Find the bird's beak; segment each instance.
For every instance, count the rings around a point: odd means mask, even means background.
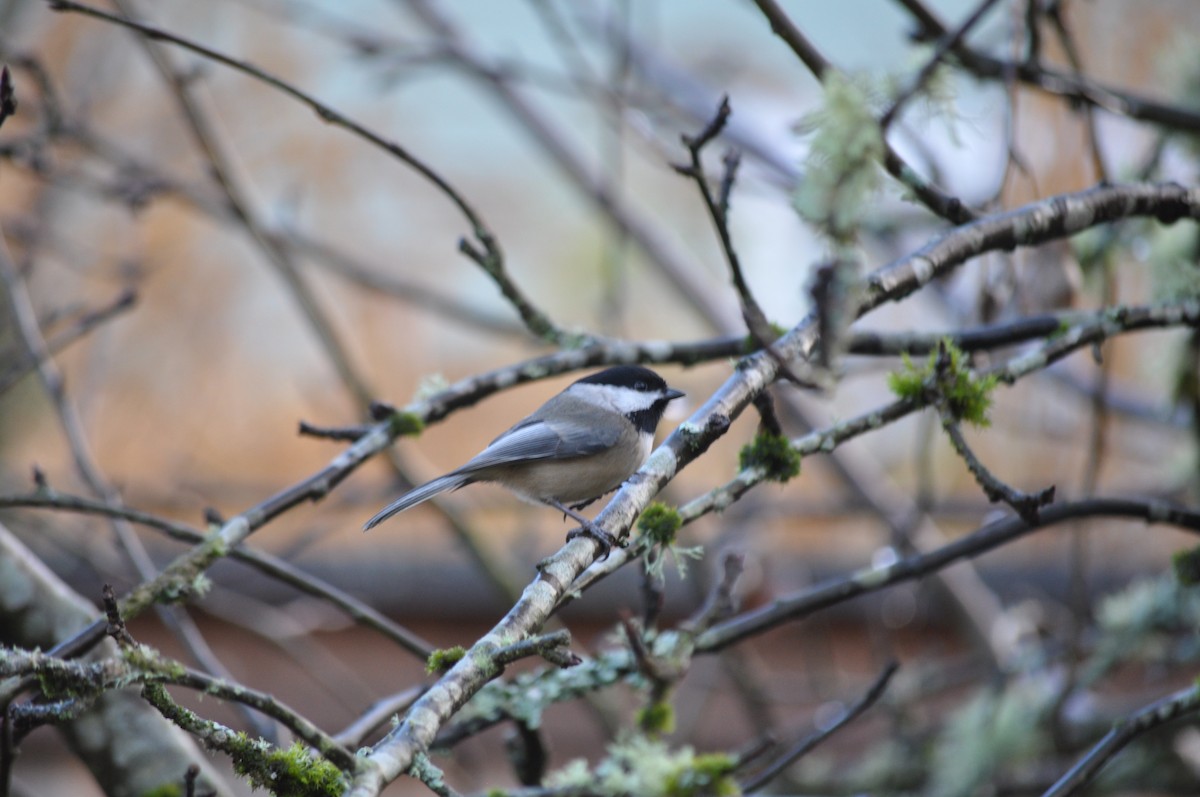
[[[668,388],[664,394],[665,400],[668,401],[682,397],[686,395],[683,391],[671,388]]]

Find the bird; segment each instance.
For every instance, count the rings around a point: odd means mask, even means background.
[[[552,507],[579,522],[584,532],[606,546],[614,544],[613,538],[576,511],[618,487],[640,468],[651,452],[655,431],[669,403],[685,395],[682,391],[669,387],[665,380],[650,368],[620,364],[579,379],[493,440],[486,448],[462,466],[413,489],[391,502],[363,525],[366,532],[396,514],[441,494],[477,482],[499,483],[522,499]]]

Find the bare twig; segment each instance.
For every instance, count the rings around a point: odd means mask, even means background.
[[[136,302],[136,293],[132,290],[125,290],[109,303],[84,313],[74,319],[70,327],[57,332],[46,339],[46,353],[51,356],[56,355],[73,343],[81,339],[103,324],[133,308]],[[6,391],[37,367],[37,363],[24,352],[17,355],[16,362],[0,373],[0,395]],[[0,355],[0,360],[7,359]]]
[[[491,90],[495,97],[530,135],[550,159],[563,170],[571,181],[602,215],[645,254],[648,260],[675,288],[679,296],[707,320],[727,318],[729,314],[720,301],[704,288],[704,281],[697,278],[686,257],[675,251],[672,246],[622,200],[602,173],[593,173],[584,157],[574,148],[562,131],[516,88],[507,74],[492,68],[441,7],[426,0],[414,0],[403,5],[405,10],[411,12],[436,35],[442,48],[474,78]]]
[[[76,471],[94,495],[110,506],[120,507],[122,502],[116,490],[107,482],[93,456],[81,419],[66,393],[63,375],[53,360],[38,325],[31,298],[11,259],[5,242],[0,238],[0,275],[19,336],[29,359],[36,363],[37,371],[57,416],[70,450]],[[190,617],[176,606],[156,605],[154,611],[202,667],[221,676],[229,676],[228,670],[212,651]],[[140,579],[147,580],[154,576],[156,567],[136,533],[124,519],[110,515],[110,525],[121,549],[129,559]],[[248,713],[246,717],[263,736],[271,737],[274,731],[270,726],[262,725],[258,717]]]
[[[720,577],[714,584],[703,606],[690,618],[680,626],[680,630],[693,635],[732,615],[737,610],[737,601],[734,595],[734,590],[744,568],[745,555],[737,552],[727,551],[722,555],[720,564],[721,572]]]
[[[696,644],[698,652],[718,650],[786,621],[793,621],[834,604],[935,572],[960,559],[973,558],[1042,528],[1078,518],[1102,516],[1140,519],[1152,523],[1166,523],[1200,535],[1200,512],[1155,500],[1114,498],[1094,498],[1079,501],[1054,504],[1041,510],[1035,523],[1015,515],[987,524],[976,531],[928,553],[906,557],[886,565],[864,569],[844,578],[833,579],[809,589],[776,599],[770,604],[718,624],[698,637]]]
[[[241,561],[265,575],[286,584],[301,592],[330,603],[354,620],[388,637],[424,662],[433,650],[432,645],[357,598],[276,556],[242,545],[229,552],[230,557]],[[127,507],[115,507],[99,501],[62,494],[44,487],[32,495],[0,495],[0,507],[32,507],[120,518],[161,531],[174,539],[194,545],[201,545],[206,538],[205,534],[194,528]]]
[[[899,664],[893,661],[887,664],[862,696],[843,711],[837,719],[826,727],[805,737],[741,784],[742,790],[746,793],[753,793],[765,786],[790,765],[828,739],[863,713],[882,697],[891,679],[899,668]]]
[[[683,135],[682,140],[690,156],[689,164],[674,166],[677,172],[692,179],[696,184],[717,234],[741,305],[743,319],[751,336],[761,348],[772,351],[772,345],[779,333],[773,330],[765,313],[751,291],[745,278],[729,227],[729,201],[739,162],[739,156],[735,150],[729,150],[724,159],[724,172],[715,196],[704,172],[701,155],[706,145],[720,135],[731,114],[728,98],[724,96],[715,114],[703,130],[695,136]],[[781,368],[789,379],[798,385],[811,385],[814,381],[810,376],[802,378],[794,373],[792,364],[780,362]]]
[[[731,150],[726,158],[719,197],[714,195],[704,172],[701,156],[704,147],[719,135],[726,124],[731,113],[728,97],[724,96],[713,118],[695,137],[685,134],[681,137],[690,157],[689,164],[674,166],[677,172],[692,179],[696,183],[719,238],[730,272],[733,283],[742,304],[743,315],[752,334],[758,337],[766,335],[764,346],[770,343],[769,327],[766,317],[746,282],[728,225],[729,196],[735,179],[738,162],[736,151]]]
[[[102,589],[103,603],[108,623],[106,633],[124,648],[136,644],[120,614],[115,593],[111,585],[106,583]]]
[[[942,426],[956,451],[966,464],[969,470],[990,501],[1006,503],[1021,516],[1035,522],[1039,511],[1043,507],[1053,502],[1056,488],[1052,485],[1036,493],[1027,493],[1005,483],[991,472],[975,454],[966,441],[959,423],[944,406],[939,409],[942,419]]]
[[[1109,761],[1127,745],[1138,737],[1160,726],[1200,710],[1200,687],[1193,685],[1153,703],[1119,722],[1073,767],[1048,790],[1044,793],[1043,797],[1065,797],[1076,793],[1087,785]]]
[[[958,28],[940,38],[934,51],[910,83],[893,100],[891,104],[881,117],[879,122],[881,129],[886,131],[906,103],[922,89],[934,72],[944,61],[948,53],[957,48],[967,35],[996,3],[998,0],[982,0],[960,25]]]
[[[1159,102],[1132,92],[1114,88],[1029,62],[1013,63],[970,48],[960,43],[953,51],[961,67],[976,77],[1003,80],[1012,75],[1022,82],[1074,102],[1081,102],[1110,111],[1115,114],[1177,130],[1192,132],[1200,131],[1200,113],[1180,105]],[[939,39],[947,34],[948,30],[938,17],[919,0],[898,0],[929,38]]]
[[[554,632],[525,639],[499,649],[494,654],[494,662],[501,667],[524,658],[539,656],[549,659],[557,666],[572,666],[581,662],[578,658],[568,652],[574,664],[563,664],[562,650],[569,647],[571,643],[570,633],[563,629]]]
[[[353,723],[333,736],[336,741],[352,749],[358,748],[371,733],[395,717],[403,714],[424,691],[425,686],[415,686],[378,700],[356,718]]]

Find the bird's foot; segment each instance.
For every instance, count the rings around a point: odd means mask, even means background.
[[[602,553],[596,561],[605,561],[614,547],[626,548],[626,544],[590,521],[584,523],[579,527],[567,533],[567,542],[581,536],[592,537],[598,544]]]

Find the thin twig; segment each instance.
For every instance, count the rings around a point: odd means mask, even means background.
[[[952,32],[940,38],[934,51],[910,83],[893,100],[891,104],[880,118],[879,123],[882,130],[886,131],[906,103],[923,88],[937,68],[942,65],[948,53],[956,48],[994,5],[999,0],[982,0],[971,14]]]
[[[426,661],[433,649],[432,645],[367,604],[342,590],[274,555],[242,545],[229,552],[230,557],[240,561],[269,577],[286,584],[303,593],[327,602],[342,611],[352,619],[388,637],[422,661]],[[114,507],[99,501],[68,495],[44,488],[31,495],[0,495],[0,507],[23,507],[40,508],[120,518],[161,531],[174,539],[194,545],[202,544],[206,538],[205,534],[194,528],[128,507]]]
[[[415,686],[378,700],[362,713],[348,726],[333,736],[334,739],[348,748],[354,749],[360,746],[371,733],[395,717],[403,714],[425,690],[425,686]]]
[[[994,57],[961,44],[952,50],[961,68],[976,77],[1003,80],[1013,75],[1022,82],[1073,102],[1085,103],[1125,117],[1180,131],[1200,132],[1200,112],[1175,104],[1160,102],[1123,89],[1118,89],[1029,62],[1017,63]],[[920,30],[927,38],[938,39],[946,35],[948,30],[938,17],[919,0],[899,0],[900,4],[912,15]]]
[[[677,172],[692,179],[696,184],[718,236],[742,310],[743,319],[751,336],[760,347],[773,352],[772,344],[779,335],[772,329],[768,319],[749,287],[733,242],[728,217],[730,196],[736,177],[739,159],[735,150],[729,150],[724,159],[724,170],[718,194],[714,195],[704,171],[701,157],[703,149],[722,132],[732,112],[727,95],[721,101],[713,117],[696,136],[682,135],[682,141],[689,154],[689,164],[674,166]],[[780,367],[791,381],[800,385],[811,385],[814,380],[808,376],[802,378],[793,372],[791,364],[780,362]]]
[[[787,621],[794,621],[820,610],[847,600],[936,572],[961,559],[976,557],[1040,529],[1071,520],[1087,517],[1127,518],[1169,524],[1200,535],[1200,512],[1157,500],[1126,498],[1094,498],[1072,502],[1057,503],[1042,509],[1035,523],[1014,515],[988,524],[976,531],[932,551],[903,558],[889,564],[868,568],[777,599],[771,603],[718,624],[696,639],[697,652],[717,651]]]
[[[645,254],[647,261],[667,279],[681,298],[708,322],[725,321],[729,315],[721,301],[705,288],[705,281],[697,278],[689,258],[677,252],[669,242],[620,198],[603,172],[594,173],[585,157],[574,148],[561,130],[516,88],[507,73],[493,68],[439,6],[426,0],[411,0],[402,7],[413,14],[437,36],[440,48],[494,94],[493,95],[538,144],[541,151],[561,169],[580,192],[621,234],[626,236]]]
[[[132,289],[123,291],[109,303],[81,314],[74,320],[69,327],[49,336],[45,341],[46,353],[50,356],[56,355],[75,342],[83,338],[108,321],[133,308],[136,302],[136,294]],[[36,363],[25,351],[16,357],[16,361],[0,374],[0,395],[6,391],[37,367]],[[7,359],[0,352],[0,361]]]
[[[752,793],[764,787],[794,762],[828,739],[863,713],[882,697],[891,679],[899,668],[899,664],[893,660],[887,664],[863,695],[850,706],[846,708],[836,720],[826,727],[807,736],[741,784],[743,793]]]
[[[1178,718],[1200,710],[1200,687],[1193,685],[1149,705],[1117,723],[1094,747],[1050,788],[1044,793],[1042,797],[1066,797],[1076,793],[1090,782],[1107,763],[1128,744],[1147,732]]]
[[[1035,522],[1041,508],[1053,502],[1056,488],[1052,485],[1036,493],[1028,493],[1008,485],[992,473],[975,454],[966,441],[959,423],[946,408],[942,407],[939,411],[942,419],[942,426],[956,452],[966,465],[980,487],[991,502],[1003,502],[1023,517]]]

